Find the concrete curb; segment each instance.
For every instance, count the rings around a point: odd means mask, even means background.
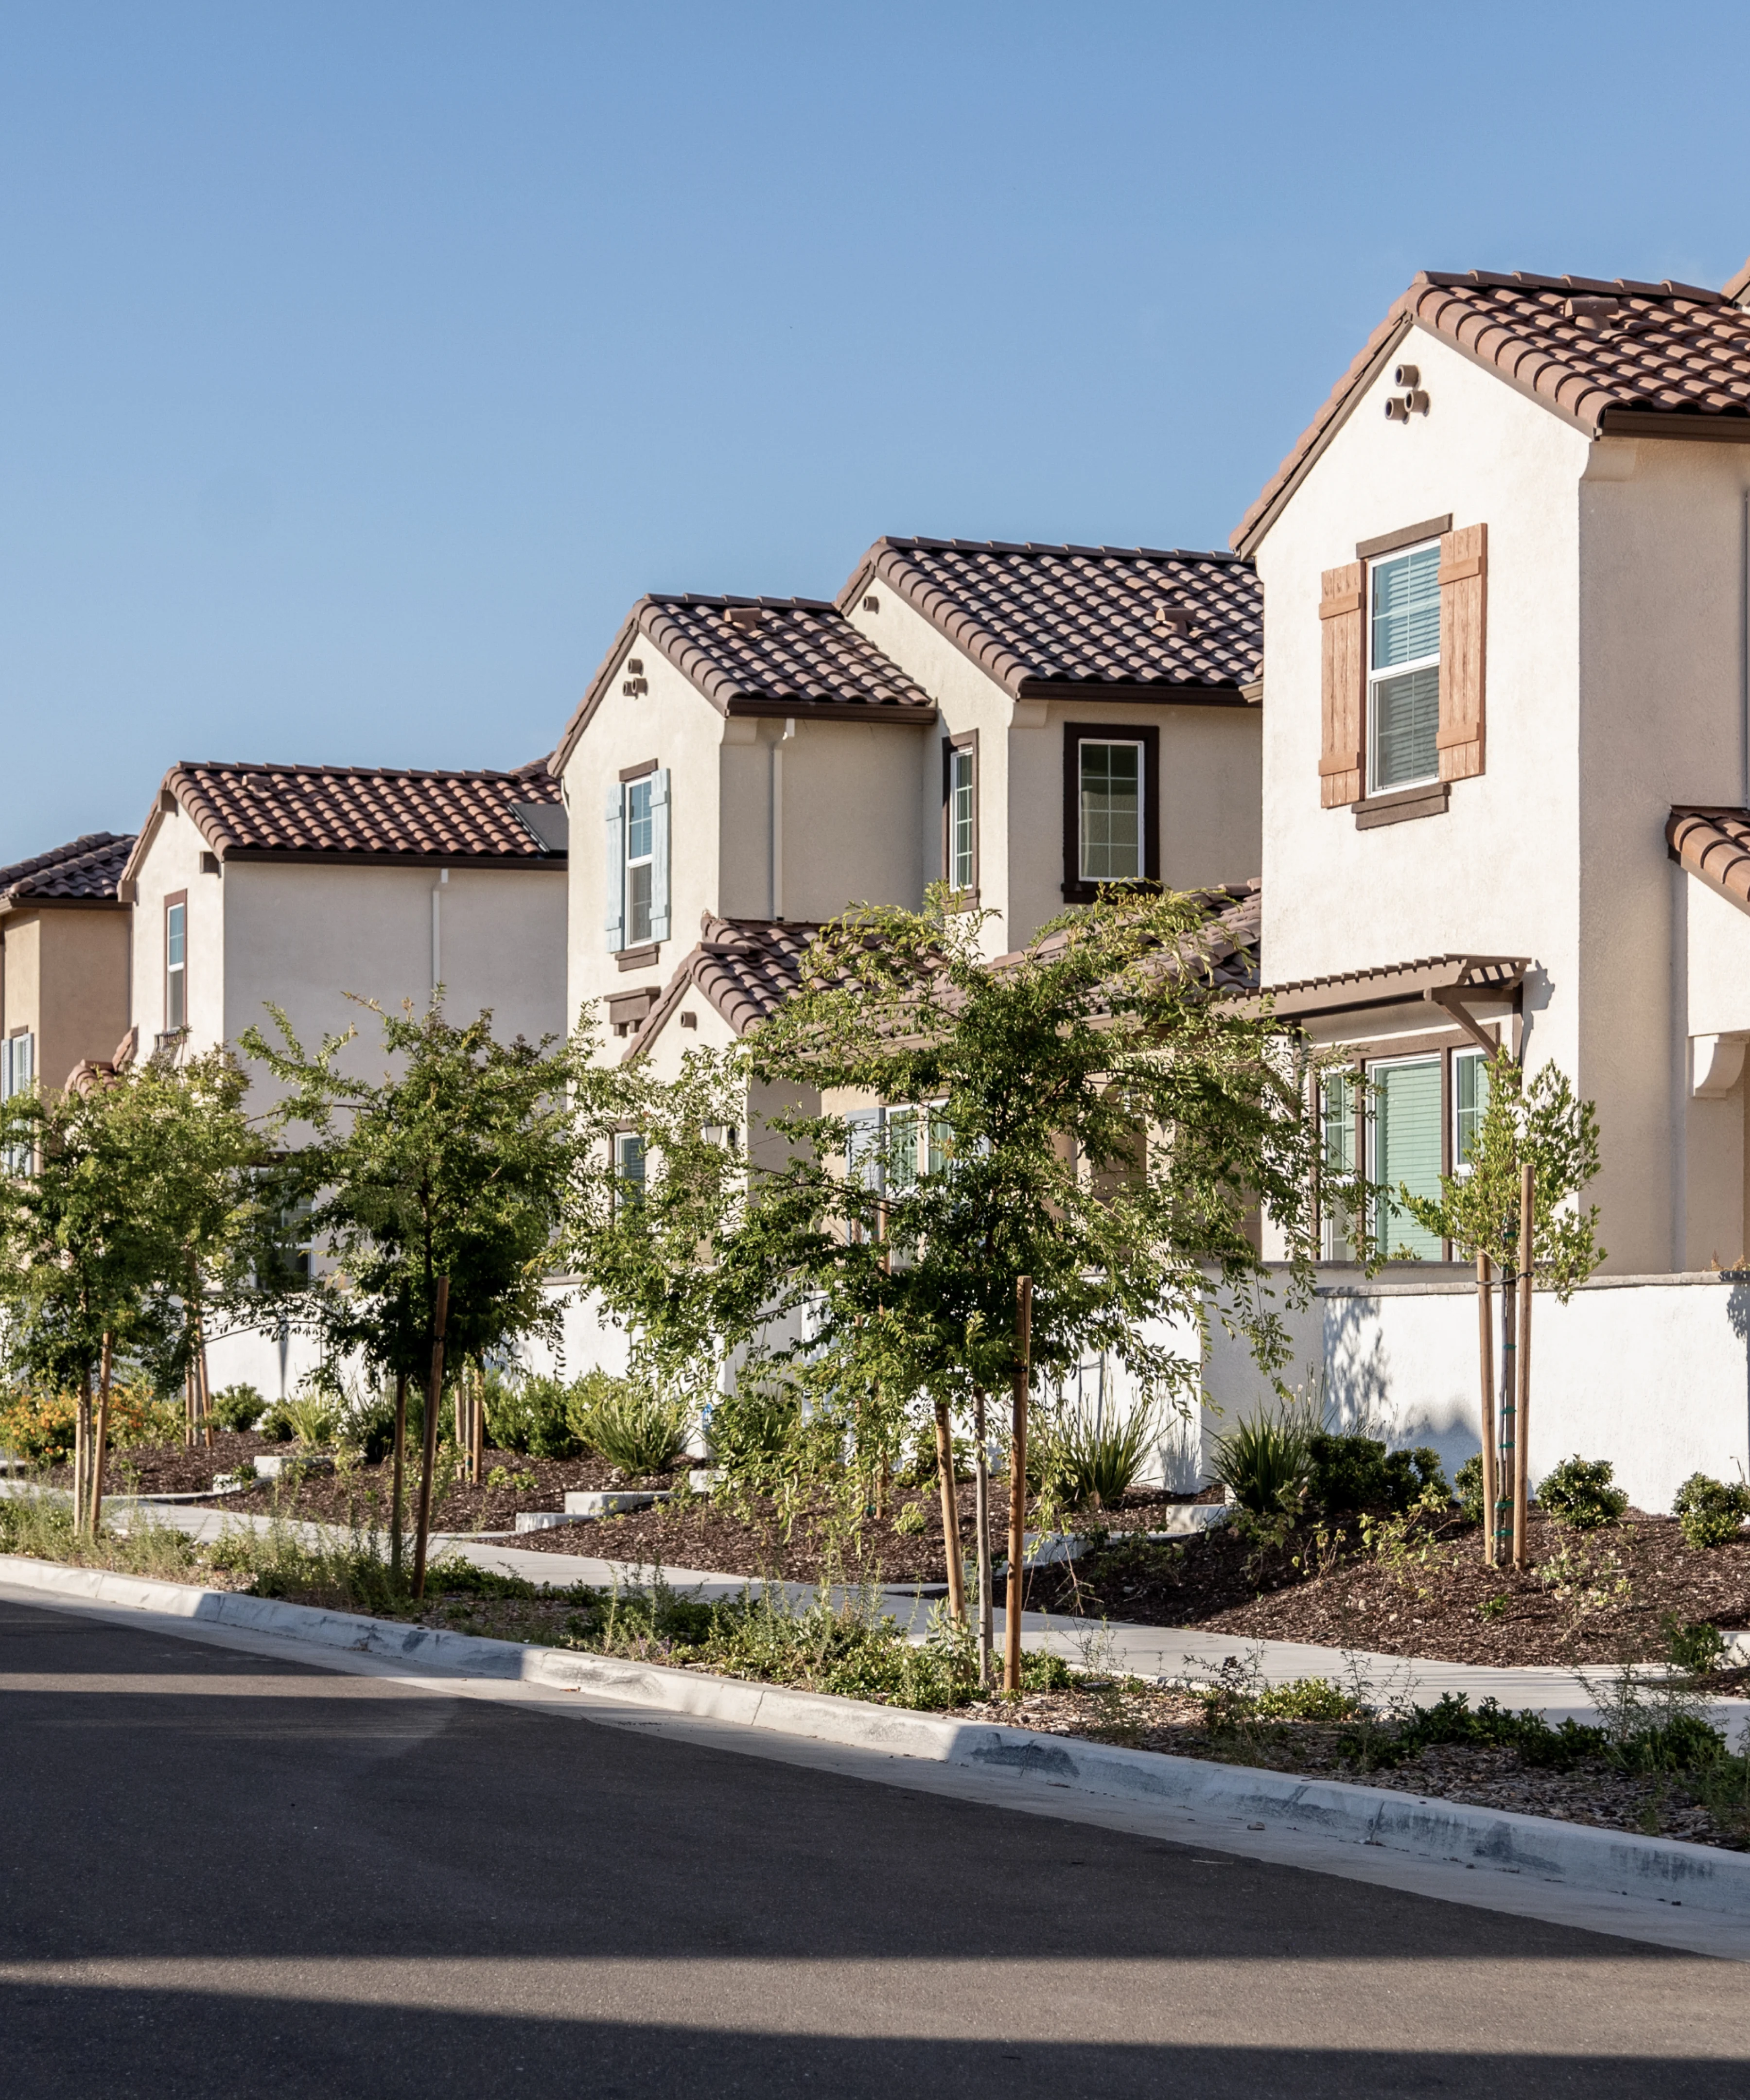
[[[0,1583],[53,1596],[267,1634],[459,1675],[532,1683],[799,1737],[983,1771],[1162,1809],[1204,1824],[1302,1832],[1333,1841],[1523,1875],[1580,1890],[1648,1898],[1750,1920],[1750,1855],[1685,1842],[1646,1838],[1340,1781],[1321,1780],[1122,1748],[590,1654],[509,1643],[161,1581],[0,1555]]]

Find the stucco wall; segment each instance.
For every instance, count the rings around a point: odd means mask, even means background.
[[[80,1061],[110,1058],[129,1027],[129,950],[131,932],[129,913],[119,909],[64,907],[45,910],[39,915],[38,1070],[46,1083],[59,1087]]]
[[[200,1054],[227,1039],[225,992],[225,890],[221,877],[201,871],[201,858],[205,843],[197,828],[179,806],[162,815],[135,871],[135,896],[132,919],[132,1023],[139,1029],[141,1054],[149,1053],[154,1038],[165,1028],[165,898],[180,890],[187,892],[187,1020],[191,1051]]]
[[[42,933],[40,917],[33,914],[8,914],[0,920],[0,1031],[8,1035],[22,1029],[36,1032],[39,1026]]]

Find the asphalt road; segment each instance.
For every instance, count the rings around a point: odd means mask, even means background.
[[[1485,2095],[1744,2095],[1750,2085],[1750,1997],[1743,1967],[1298,1870],[1245,1861],[529,1710],[474,1702],[0,1602],[0,2085],[23,2097],[183,2096],[734,2095],[1163,2096]]]

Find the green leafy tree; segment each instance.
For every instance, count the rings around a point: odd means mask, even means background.
[[[271,1126],[282,1141],[306,1138],[295,1147],[304,1184],[315,1193],[307,1227],[317,1266],[306,1301],[332,1357],[357,1355],[398,1387],[393,1550],[400,1557],[407,1381],[430,1378],[416,1534],[413,1589],[422,1595],[439,1426],[438,1341],[452,1362],[481,1359],[530,1336],[558,1339],[562,1311],[548,1281],[566,1249],[606,1207],[603,1149],[617,1096],[617,1074],[591,1064],[584,1030],[566,1043],[497,1041],[488,1012],[460,1026],[445,1018],[439,994],[427,1012],[392,1013],[360,1000],[378,1020],[389,1071],[377,1079],[356,1076],[342,1060],[358,1030],[326,1037],[315,1054],[306,1053],[282,1011],[271,1008],[277,1040],[252,1027],[242,1045],[285,1089]],[[447,1306],[440,1330],[440,1285]]]

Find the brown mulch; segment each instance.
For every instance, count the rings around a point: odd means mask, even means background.
[[[1336,1564],[1316,1573],[1317,1545],[1305,1529],[1280,1547],[1261,1549],[1231,1526],[1181,1546],[1125,1543],[1035,1577],[1032,1602],[1057,1612],[1497,1666],[1608,1663],[1663,1659],[1667,1651],[1664,1617],[1735,1628],[1750,1626],[1750,1538],[1705,1550],[1686,1546],[1674,1520],[1632,1512],[1623,1523],[1584,1534],[1563,1529],[1533,1511],[1527,1530],[1530,1568],[1523,1576],[1483,1564],[1479,1529],[1453,1518],[1411,1538],[1417,1555],[1394,1564],[1364,1552],[1351,1532]],[[1589,1608],[1558,1595],[1536,1572],[1563,1550],[1588,1555],[1600,1573],[1588,1586],[1611,1586],[1619,1573],[1629,1585],[1622,1599]]]
[[[232,1471],[263,1451],[283,1449],[254,1434],[216,1432],[211,1449],[201,1443],[190,1449],[179,1444],[112,1448],[107,1455],[104,1483],[105,1493],[198,1493],[210,1491],[214,1476]],[[73,1470],[68,1465],[52,1468],[47,1476],[51,1485],[71,1489]]]

